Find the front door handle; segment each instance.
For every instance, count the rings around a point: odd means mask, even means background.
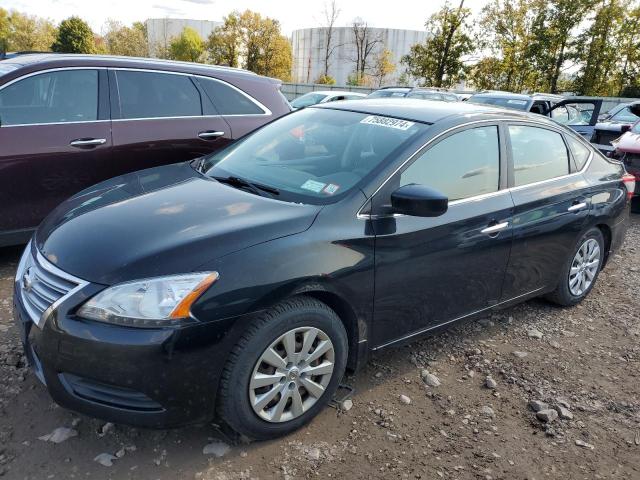
[[[504,222],[498,223],[487,227],[480,231],[484,234],[491,235],[496,234],[503,230],[504,230],[509,227],[509,223],[510,222],[506,221]]]
[[[587,209],[587,203],[585,202],[579,202],[581,203],[576,203],[570,206],[568,209],[569,212],[577,212],[585,209],[586,207]]]
[[[80,148],[93,147],[105,144],[107,139],[101,138],[80,138],[82,139],[77,139],[70,142],[69,145],[73,147]]]
[[[221,131],[203,131],[198,134],[198,138],[205,140],[211,140],[216,139],[225,135],[225,133]]]

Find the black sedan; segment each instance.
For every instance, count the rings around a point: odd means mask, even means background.
[[[217,418],[248,438],[264,439],[288,433],[310,421],[332,397],[346,369],[355,370],[374,352],[418,338],[437,329],[542,295],[563,306],[576,305],[591,291],[602,267],[623,239],[633,181],[618,162],[603,157],[576,133],[541,116],[463,103],[425,102],[417,100],[374,99],[342,102],[304,109],[276,120],[216,154],[193,161],[141,171],[98,184],[61,204],[40,226],[20,261],[15,283],[15,314],[32,367],[58,404],[106,420],[151,427],[172,426]]]

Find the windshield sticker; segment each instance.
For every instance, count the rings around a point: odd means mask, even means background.
[[[402,130],[407,130],[412,127],[416,123],[408,121],[394,118],[379,116],[371,115],[364,118],[360,123],[364,124],[368,124],[397,129]]]
[[[312,180],[308,180],[300,187],[303,189],[312,191],[316,193],[320,193],[325,186],[327,184],[320,182],[319,182]]]
[[[336,193],[340,187],[338,185],[330,183],[323,189],[323,192],[329,195],[332,195]]]
[[[524,105],[528,102],[525,100],[510,99],[506,102],[509,104]]]

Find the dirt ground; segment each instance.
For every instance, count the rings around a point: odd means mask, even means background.
[[[377,357],[354,378],[345,379],[356,388],[351,410],[326,409],[307,427],[281,440],[233,446],[222,457],[203,453],[204,447],[220,438],[211,424],[168,431],[139,430],[79,416],[56,406],[25,365],[11,313],[12,281],[20,249],[0,249],[0,477],[11,479],[174,479],[317,478],[514,479],[640,479],[640,221],[640,215],[632,216],[625,246],[606,267],[590,297],[576,308],[559,309],[543,301],[532,301]],[[57,444],[38,439],[59,427],[73,428],[78,435]],[[539,415],[553,417],[548,423],[538,419],[529,402],[538,400],[561,412],[560,418],[547,411]],[[105,467],[93,459],[104,453],[118,457]]]

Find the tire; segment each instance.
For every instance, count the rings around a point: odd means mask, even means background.
[[[218,417],[237,433],[254,440],[265,440],[285,435],[305,425],[331,400],[344,373],[348,354],[348,340],[345,328],[337,314],[324,303],[310,297],[296,297],[278,304],[252,323],[233,349],[222,373],[218,395]],[[325,350],[329,345],[333,348],[306,365],[306,359],[310,359],[314,354]],[[303,351],[305,340],[315,338],[309,349],[310,355],[305,356]],[[276,390],[275,396],[263,407],[261,403]],[[279,359],[270,355],[269,349],[275,352]],[[331,373],[326,373],[332,362],[333,366]],[[311,376],[311,372],[320,372],[324,374]],[[295,353],[288,355],[292,345]],[[317,389],[316,385],[324,386],[324,390]],[[260,384],[266,379],[269,385]]]
[[[603,264],[605,249],[605,244],[603,236],[601,232],[598,228],[592,228],[582,235],[563,266],[556,289],[546,296],[551,301],[562,306],[571,306],[580,303],[589,293],[595,284]],[[590,266],[597,258],[597,264],[595,270],[582,266],[577,258],[579,252],[583,253],[588,252],[590,258],[593,257],[588,263]],[[586,279],[583,285],[579,279],[576,283],[575,275],[580,276],[580,272],[576,273],[572,271],[572,267],[583,268],[582,278]],[[595,256],[595,248],[590,251],[588,245],[593,247],[597,244],[598,252]],[[580,289],[580,284],[584,287]],[[592,279],[589,275],[593,275]]]
[[[631,205],[630,209],[631,213],[640,213],[640,196],[636,194],[631,200]]]

